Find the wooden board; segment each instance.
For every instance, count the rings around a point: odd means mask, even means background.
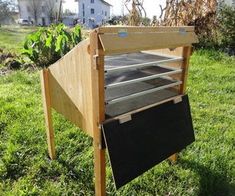
[[[118,119],[103,125],[103,131],[106,144],[108,151],[116,187],[119,188],[159,163],[167,158],[174,153],[178,152],[190,144],[195,140],[193,130],[192,122],[189,105],[188,97],[184,96],[181,102],[175,104],[172,102],[168,102],[141,112],[132,115],[130,121],[120,124]]]
[[[95,120],[93,114],[94,113],[92,93],[92,73],[91,58],[88,53],[87,48],[89,44],[89,40],[85,40],[80,43],[56,63],[52,65],[48,68],[49,74],[49,84],[51,100],[51,104],[54,109],[66,117],[69,120],[78,126],[87,133],[91,136],[93,136],[94,125]]]
[[[130,26],[110,26],[108,27],[101,27],[97,29],[97,32],[100,33],[117,33],[121,31],[125,31],[130,33],[141,32],[149,33],[150,32],[160,32],[164,31],[165,32],[174,31],[178,31],[184,29],[184,30],[189,32],[190,31],[194,31],[194,26],[182,26],[178,27],[166,26],[148,27],[144,27]]]
[[[193,32],[186,32],[182,33],[176,32],[160,32],[156,33],[142,33],[128,34],[124,37],[122,37],[117,34],[100,34],[99,37],[104,50],[105,55],[110,54],[127,53],[134,52],[144,50],[148,50],[166,48],[174,48],[182,46],[188,46],[198,41],[198,40],[195,33]]]

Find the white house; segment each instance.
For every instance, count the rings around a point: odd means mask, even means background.
[[[18,0],[19,14],[20,18],[26,20],[27,20],[31,23],[39,25],[48,25],[53,22],[58,15],[59,11],[60,4],[60,0]]]
[[[112,5],[107,2],[103,0],[77,0],[78,2],[79,9],[78,17],[81,24],[88,28],[94,28],[97,26],[99,26],[106,23],[110,18],[110,9]]]

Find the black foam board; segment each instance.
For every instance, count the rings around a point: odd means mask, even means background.
[[[188,96],[186,95],[182,97],[182,101],[176,104],[172,101],[154,107],[132,115],[132,120],[121,124],[116,120],[103,124],[103,135],[109,156],[116,188],[119,188],[132,180],[173,154],[180,151],[195,140],[189,103]]]

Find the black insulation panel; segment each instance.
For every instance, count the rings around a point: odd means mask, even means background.
[[[103,124],[103,132],[104,138],[108,151],[116,187],[119,188],[159,163],[167,158],[171,155],[183,149],[195,140],[188,97],[187,95],[182,97],[182,101],[176,104],[171,101],[146,110],[132,115],[132,120],[122,124],[119,123],[119,119]]]

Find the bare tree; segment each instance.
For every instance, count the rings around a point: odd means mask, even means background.
[[[161,7],[161,12],[159,20],[155,25],[178,26],[183,25],[191,25],[195,26],[195,31],[198,36],[201,40],[217,39],[218,35],[216,29],[218,26],[217,14],[218,4],[217,0],[166,0],[166,7]]]
[[[59,5],[59,9],[58,14],[56,20],[57,23],[62,21],[62,15],[61,17],[62,13],[62,4],[64,1],[65,0],[60,0],[59,4],[60,3]]]
[[[51,23],[55,21],[57,17],[58,13],[59,10],[57,10],[57,6],[56,5],[55,0],[46,0],[45,3],[45,5],[46,13],[49,19],[50,24]]]
[[[129,13],[130,17],[129,16],[129,21],[130,25],[136,25],[134,26],[140,25],[141,22],[143,18],[146,18],[146,12],[143,5],[144,4],[144,0],[125,0],[124,3],[125,6]],[[131,2],[132,7],[130,10],[128,6]]]
[[[35,24],[39,23],[38,22],[38,18],[42,12],[42,1],[36,0],[30,0],[29,7],[27,7],[27,8],[29,12],[33,17]]]
[[[11,11],[13,11],[15,6],[14,2],[11,0],[0,0],[0,23],[6,18],[11,16]]]
[[[190,24],[197,19],[201,19],[206,17],[209,15],[214,17],[216,16],[217,4],[217,0],[193,0],[195,1],[189,0],[166,0],[166,5],[164,8],[160,6],[161,11],[160,18],[160,23],[163,25],[177,25],[175,26],[182,25],[188,25]]]
[[[136,0],[136,4],[141,16],[145,18],[147,17],[146,11],[143,5],[144,4],[144,0]]]

